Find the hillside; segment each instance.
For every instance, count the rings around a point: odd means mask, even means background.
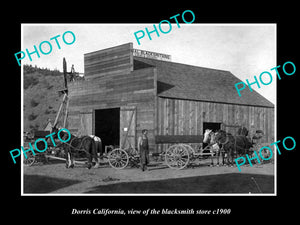
[[[23,104],[24,116],[24,131],[30,131],[33,129],[43,130],[47,124],[49,118],[53,124],[55,119],[59,106],[62,101],[62,96],[59,96],[58,91],[63,88],[63,74],[57,70],[41,69],[42,68],[33,67],[28,65],[24,65],[24,85],[23,89],[24,93],[23,98],[24,106]]]

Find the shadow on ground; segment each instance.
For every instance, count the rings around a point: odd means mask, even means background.
[[[48,193],[68,186],[76,184],[81,182],[82,181],[74,180],[64,179],[49,177],[50,176],[32,175],[24,175],[24,193],[28,194],[31,193]]]
[[[244,193],[248,194],[249,192],[254,193],[274,193],[274,176],[270,175],[244,174],[230,173],[229,174],[225,174],[201,176],[184,178],[180,178],[161,180],[151,181],[131,182],[119,183],[107,185],[102,185],[96,186],[86,193],[178,193],[218,193],[222,194],[227,193]]]

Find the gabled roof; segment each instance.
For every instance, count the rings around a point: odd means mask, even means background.
[[[181,99],[204,101],[234,104],[269,107],[275,107],[272,103],[255,91],[251,92],[247,87],[241,91],[242,97],[239,96],[234,85],[239,82],[241,82],[241,80],[228,71],[199,67],[183,64],[171,62],[139,57],[134,56],[134,65],[135,69],[149,67],[153,66],[157,68],[157,95],[161,97]]]

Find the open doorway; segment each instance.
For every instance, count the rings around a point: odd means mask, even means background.
[[[211,122],[203,122],[203,136],[204,134],[206,129],[209,129],[213,131],[214,132],[215,132],[221,129],[221,123]],[[203,148],[205,148],[208,144],[209,143],[203,143]]]
[[[120,108],[111,108],[107,109],[103,109],[95,110],[95,135],[101,138],[102,144],[102,149],[104,150],[106,146],[111,145],[115,146],[119,146],[120,136]]]

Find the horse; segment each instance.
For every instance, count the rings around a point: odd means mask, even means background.
[[[74,168],[74,158],[73,154],[76,152],[80,151],[84,151],[86,154],[88,162],[88,164],[87,168],[91,170],[92,164],[92,159],[94,158],[96,162],[94,168],[98,168],[99,167],[99,163],[96,150],[96,145],[94,139],[89,136],[76,137],[75,135],[66,132],[65,130],[61,131],[59,137],[63,140],[67,140],[69,141],[63,143],[66,147],[65,149],[67,154],[66,155],[66,168]],[[54,127],[52,130],[52,132],[54,131],[57,137],[57,131],[61,130]],[[68,136],[71,135],[71,137]]]
[[[216,153],[217,161],[217,166],[219,166],[219,158],[221,154],[220,148],[218,144],[217,144],[215,139],[216,133],[209,129],[206,129],[204,134],[203,143],[207,143],[209,144],[208,146],[212,148],[212,152]],[[211,157],[211,166],[214,166],[213,158],[213,154]],[[223,155],[223,165],[224,163],[224,153]]]
[[[228,133],[223,130],[220,130],[215,133],[215,141],[224,151],[227,155],[227,164],[229,165],[233,165],[233,160],[235,156],[240,155],[244,155],[249,152],[249,150],[253,145],[251,140],[251,143],[245,135],[238,135],[234,136],[230,133]]]

